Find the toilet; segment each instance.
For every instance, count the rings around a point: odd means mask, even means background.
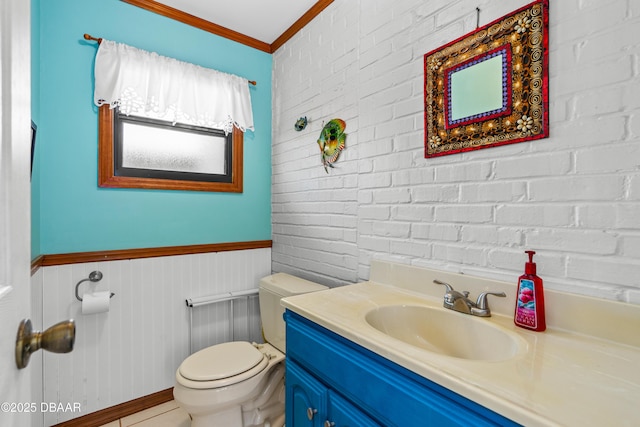
[[[285,324],[283,318],[284,309],[280,304],[280,300],[285,297],[324,290],[328,287],[283,273],[277,273],[259,280],[259,303],[264,337],[267,343],[261,344],[238,341],[218,344],[198,351],[184,360],[176,372],[176,381],[173,392],[176,403],[190,415],[193,427],[251,427],[255,426],[282,427],[284,423]]]

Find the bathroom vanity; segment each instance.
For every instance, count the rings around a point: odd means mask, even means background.
[[[410,426],[523,425],[532,426],[565,425],[599,426],[604,425],[631,426],[640,425],[640,415],[635,411],[640,398],[640,339],[640,307],[546,290],[548,331],[539,334],[513,326],[514,284],[384,262],[373,261],[370,281],[285,299],[287,329],[286,426]],[[444,309],[442,305],[443,288],[432,283],[434,279],[445,281],[462,291],[467,289],[472,297],[486,291],[505,292],[508,297],[490,299],[492,317],[480,318]]]
[[[361,426],[461,426],[517,425],[509,420],[422,377],[288,310],[286,315],[287,329],[287,372],[286,376],[287,392],[287,425],[300,426],[332,426]]]

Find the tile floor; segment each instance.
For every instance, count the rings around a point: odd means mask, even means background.
[[[184,410],[178,407],[175,401],[171,401],[120,419],[104,425],[101,427],[190,427],[191,423],[189,416]]]

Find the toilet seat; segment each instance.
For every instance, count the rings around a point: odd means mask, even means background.
[[[183,361],[179,368],[176,376],[179,383],[186,387],[201,389],[219,388],[232,385],[256,375],[268,366],[268,358],[253,345],[247,342],[227,342],[206,348],[193,354]]]

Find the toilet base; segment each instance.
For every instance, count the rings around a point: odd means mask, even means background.
[[[221,411],[205,415],[196,416],[192,416],[191,427],[201,427],[224,426],[236,426],[241,427],[243,426],[241,406],[234,406]]]
[[[285,390],[284,377],[281,372],[275,371],[270,379],[268,387],[264,389],[262,393],[253,400],[242,405],[243,427],[261,427],[265,426],[274,427],[284,427],[285,401]]]
[[[266,426],[275,427],[284,427],[285,399],[285,395],[284,378],[275,381],[274,387],[268,387],[257,397],[243,404],[237,404],[224,409],[209,413],[191,413],[191,427],[209,427],[213,426],[236,427],[262,427]],[[274,374],[278,375],[280,373],[277,369]]]

